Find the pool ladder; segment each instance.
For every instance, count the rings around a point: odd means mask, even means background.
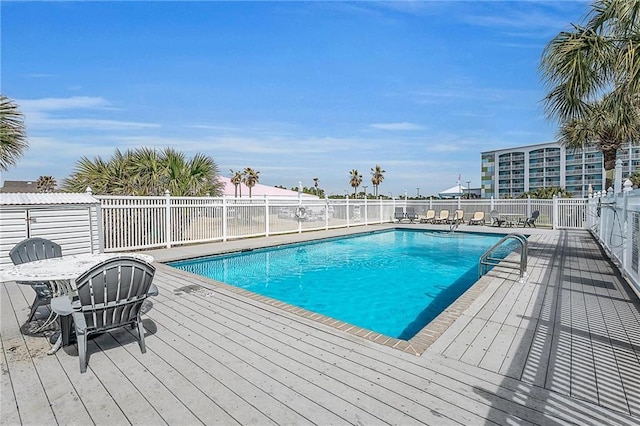
[[[526,276],[527,264],[527,255],[528,245],[526,237],[524,235],[517,233],[513,233],[505,236],[484,253],[480,258],[479,265],[479,277],[483,276],[488,271],[488,267],[495,266],[514,269],[519,269],[520,273],[520,281]],[[513,239],[521,244],[522,248],[519,261],[494,257],[492,257],[493,252],[505,243]]]

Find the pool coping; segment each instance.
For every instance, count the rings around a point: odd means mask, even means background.
[[[212,243],[218,245],[213,252],[201,246],[191,246],[198,254],[188,248],[181,250],[167,249],[147,252],[165,267],[182,274],[198,277],[200,281],[252,300],[327,326],[370,341],[417,356],[421,355],[460,317],[487,288],[496,277],[484,275],[475,282],[461,295],[436,317],[410,339],[404,340],[392,337],[296,306],[231,285],[169,266],[164,263],[201,257],[237,253],[243,251],[337,238],[397,229],[410,229],[430,231],[449,231],[448,227],[429,225],[404,225],[395,224],[391,225],[336,230],[344,232],[333,232],[319,231],[324,235],[309,233],[281,236],[268,242],[269,237],[257,239],[235,241],[236,244],[229,244],[225,247],[219,247],[220,243]],[[488,229],[482,225],[477,228],[459,230],[459,232],[480,233],[495,233],[504,234],[507,228],[498,228]],[[530,238],[532,230],[519,229]]]

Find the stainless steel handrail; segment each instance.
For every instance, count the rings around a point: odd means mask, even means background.
[[[479,265],[479,277],[483,276],[486,272],[484,267],[497,266],[506,268],[519,269],[521,280],[526,274],[527,267],[528,243],[526,238],[524,235],[517,233],[513,233],[505,236],[484,253],[480,258]],[[492,252],[502,245],[505,242],[510,240],[516,240],[521,244],[522,248],[520,256],[520,261],[491,257]]]

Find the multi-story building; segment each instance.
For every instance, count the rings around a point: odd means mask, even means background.
[[[546,143],[482,152],[481,191],[483,198],[493,197],[497,198],[516,197],[523,193],[546,187],[562,187],[576,197],[587,197],[590,184],[593,191],[602,191],[606,181],[602,154],[595,145],[579,148],[564,147],[558,142]],[[625,144],[618,152],[617,157],[623,160],[623,178],[640,169],[640,145]]]

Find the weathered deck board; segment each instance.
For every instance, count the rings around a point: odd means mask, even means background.
[[[487,299],[476,301],[481,305],[470,308],[428,351],[468,364],[495,372],[563,394],[594,403],[620,412],[639,415],[640,347],[637,343],[640,336],[640,304],[638,298],[619,276],[612,265],[603,256],[594,240],[586,232],[564,232],[532,240],[530,273],[525,284],[519,287],[505,283]],[[504,328],[506,324],[518,328],[514,330]]]
[[[586,291],[587,283],[602,278],[608,265],[604,261],[593,270],[591,263],[563,263],[556,232],[541,234],[532,252],[530,280],[524,284],[514,282],[510,273],[496,271],[494,281],[421,358],[245,297],[208,280],[158,265],[155,281],[161,292],[145,315],[147,354],[140,353],[135,330],[121,329],[92,339],[88,372],[80,375],[75,345],[48,356],[43,353],[50,347],[46,339],[24,336],[18,330],[31,301],[28,287],[6,282],[0,291],[2,360],[2,422],[29,424],[214,424],[549,424],[568,423],[637,425],[638,398],[630,394],[638,390],[638,302],[621,286],[606,286]],[[592,353],[593,376],[623,389],[602,399],[605,388],[587,392],[589,379],[579,365],[584,351]],[[572,237],[560,242],[579,251],[591,248],[590,243]],[[557,338],[558,331],[577,330],[568,340]],[[567,392],[558,384],[561,379],[575,383]],[[571,267],[568,280],[557,268]],[[568,373],[556,367],[566,361],[569,356]],[[568,325],[562,308],[570,307]],[[559,392],[544,388],[552,383]],[[575,256],[568,250],[565,259]],[[579,271],[594,271],[592,276]]]

